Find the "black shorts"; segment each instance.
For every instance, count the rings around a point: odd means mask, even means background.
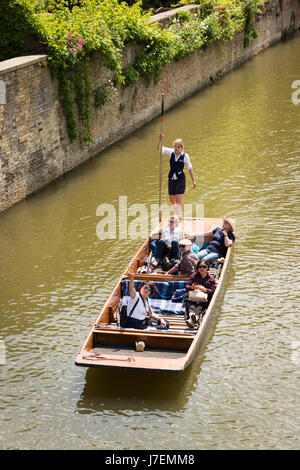
[[[169,195],[184,194],[186,187],[186,179],[184,178],[179,180],[168,180],[168,189]]]

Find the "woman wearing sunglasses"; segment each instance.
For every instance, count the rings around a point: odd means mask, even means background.
[[[141,282],[137,292],[134,287],[134,274],[131,268],[128,268],[127,273],[129,277],[129,289],[130,299],[127,308],[127,328],[142,329],[147,328],[148,324],[146,317],[154,318],[156,320],[160,321],[160,325],[167,326],[165,321],[158,314],[154,313],[150,305],[148,297],[154,293],[154,286],[151,281],[147,281]]]
[[[186,286],[187,291],[194,291],[198,290],[207,293],[207,302],[194,302],[186,299],[187,305],[186,313],[187,315],[186,322],[189,327],[193,328],[197,326],[201,320],[208,306],[210,300],[216,288],[216,282],[214,277],[208,273],[209,267],[209,262],[203,259],[198,262],[196,268],[196,273],[191,276]]]

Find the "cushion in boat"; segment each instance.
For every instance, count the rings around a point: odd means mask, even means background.
[[[177,281],[165,282],[155,281],[153,282],[155,293],[149,297],[150,304],[154,312],[161,314],[184,314],[184,308],[182,302],[183,297],[186,292],[185,286],[188,281]],[[123,280],[121,283],[122,294],[122,298],[129,298],[129,280]],[[143,281],[134,280],[134,288],[138,291],[139,286]]]

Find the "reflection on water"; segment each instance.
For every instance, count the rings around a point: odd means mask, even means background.
[[[0,364],[0,439],[2,448],[39,448],[171,449],[272,448],[293,449],[299,447],[299,425],[296,411],[299,401],[299,363],[295,360],[300,339],[300,328],[298,316],[300,271],[298,259],[300,211],[300,159],[299,108],[291,102],[291,83],[300,77],[299,51],[300,37],[265,51],[231,74],[166,113],[164,132],[167,146],[177,137],[183,137],[199,184],[196,190],[188,187],[183,202],[204,204],[205,217],[233,216],[237,221],[237,237],[226,285],[205,343],[193,364],[181,375],[79,368],[74,365],[74,360],[93,322],[119,276],[143,240],[99,240],[96,235],[97,207],[104,202],[118,206],[120,195],[127,195],[129,205],[142,202],[148,208],[158,202],[159,156],[155,150],[160,126],[157,119],[63,178],[1,215],[0,340],[5,349],[5,364]],[[164,184],[167,177],[168,163],[166,158],[163,163]],[[162,200],[168,201],[166,183]]]
[[[140,371],[121,371],[91,368],[87,372],[85,378],[85,385],[80,399],[77,406],[80,413],[97,412],[104,410],[119,412],[126,410],[139,411],[153,409],[175,413],[183,410],[189,398],[196,386],[195,382],[197,376],[193,375],[191,368],[187,369],[183,374],[171,374],[151,373]]]

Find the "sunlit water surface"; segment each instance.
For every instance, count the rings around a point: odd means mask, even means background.
[[[206,217],[233,216],[237,223],[237,237],[225,291],[206,341],[194,363],[182,375],[176,375],[79,368],[74,365],[75,358],[94,320],[120,274],[143,240],[99,240],[96,235],[97,207],[102,204],[112,204],[118,213],[119,195],[127,196],[128,206],[142,202],[148,208],[158,201],[159,156],[156,147],[161,122],[157,119],[50,186],[1,215],[0,332],[2,359],[0,367],[0,446],[5,449],[292,449],[299,448],[299,382],[300,360],[299,289],[300,274],[299,261],[300,106],[291,102],[293,80],[300,80],[299,37],[267,50],[221,80],[166,113],[164,127],[165,143],[170,146],[175,137],[182,137],[193,164],[198,186],[194,191],[189,178],[184,203],[203,203]],[[166,180],[169,162],[165,158],[163,199],[167,202]]]

